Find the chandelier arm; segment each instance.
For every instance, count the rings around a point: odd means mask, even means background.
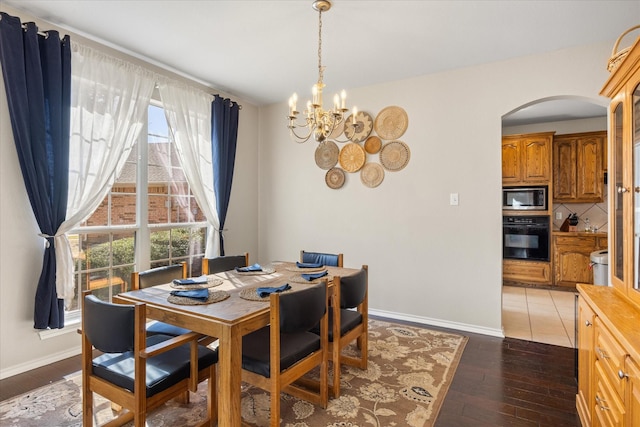
[[[303,143],[309,140],[313,132],[311,128],[309,132],[306,136],[302,136],[298,135],[295,131],[295,127],[289,126],[290,134],[291,137],[295,142],[299,143]]]

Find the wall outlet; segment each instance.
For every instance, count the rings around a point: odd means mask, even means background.
[[[556,212],[555,217],[556,220],[562,220],[563,216],[563,215],[561,211],[557,211],[559,212]]]
[[[455,206],[457,206],[459,203],[459,197],[458,193],[450,193],[450,205]]]

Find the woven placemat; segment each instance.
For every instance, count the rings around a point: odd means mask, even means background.
[[[172,288],[180,290],[187,290],[202,289],[215,287],[220,285],[224,282],[221,279],[213,277],[207,277],[207,284],[200,284],[180,285],[172,282],[170,286]]]
[[[258,296],[257,290],[259,286],[254,287],[248,287],[241,289],[238,295],[245,300],[269,302],[270,298],[268,294],[265,298]],[[290,292],[295,289],[291,289],[280,292],[281,293],[286,293]]]
[[[326,270],[326,266],[316,267],[303,268],[295,266],[287,266],[286,269],[287,271],[296,272],[307,272],[311,273],[316,272],[320,272]]]
[[[234,273],[240,275],[264,275],[271,274],[275,273],[276,269],[272,267],[262,267],[262,271],[254,271],[240,272],[236,270],[233,270]]]
[[[317,279],[309,280],[304,279],[301,275],[295,275],[293,276],[292,276],[288,279],[290,282],[302,284],[316,284],[321,282],[325,280],[329,281],[333,281],[333,276],[329,275],[326,275]]]
[[[207,300],[203,301],[191,298],[171,295],[167,296],[167,301],[174,304],[183,305],[205,305],[219,302],[224,300],[230,297],[229,292],[222,290],[209,290],[209,296]]]

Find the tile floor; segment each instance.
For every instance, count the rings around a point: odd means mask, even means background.
[[[515,338],[567,347],[575,348],[575,292],[508,286],[503,286],[502,319],[505,337]]]

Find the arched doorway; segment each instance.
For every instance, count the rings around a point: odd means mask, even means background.
[[[575,298],[572,292],[561,291],[553,286],[534,286],[524,283],[520,286],[503,286],[502,301],[502,323],[505,336],[515,338],[569,347],[575,347],[575,315],[574,308]],[[570,96],[556,96],[532,101],[517,107],[502,116],[502,136],[543,132],[555,132],[555,135],[606,130],[607,126],[607,100]],[[557,228],[556,212],[552,211],[550,223]],[[606,216],[606,202],[598,209]]]

